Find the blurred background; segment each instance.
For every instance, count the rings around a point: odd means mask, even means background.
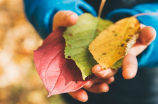
[[[60,95],[50,96],[52,97],[47,98],[47,92],[36,71],[33,60],[33,50],[37,49],[38,46],[41,45],[42,41],[34,29],[31,25],[27,20],[24,13],[23,6],[23,1],[21,0],[0,0],[0,104],[67,104]]]

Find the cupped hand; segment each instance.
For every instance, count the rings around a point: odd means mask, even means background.
[[[141,33],[140,33],[138,38],[136,42],[132,48],[130,50],[128,54],[124,57],[123,61],[122,70],[122,74],[125,80],[126,79],[131,79],[135,76],[137,72],[138,64],[136,57],[137,56],[145,50],[150,43],[154,40],[156,36],[156,32],[155,29],[149,26],[144,26],[146,25],[141,24]],[[92,71],[95,75],[96,76],[100,78],[104,78],[104,79],[108,78],[112,76],[117,72],[111,69],[103,70],[100,68],[99,69],[99,65],[96,66],[98,67],[94,66],[92,70]]]
[[[156,32],[155,29],[149,26],[147,26],[141,25],[141,32],[135,44],[131,49],[128,54],[124,57],[122,67],[122,74],[125,80],[126,79],[130,79],[134,78],[137,72],[138,64],[136,57],[138,55],[144,51],[150,43],[154,40],[156,36]],[[85,90],[83,90],[86,89],[87,90],[91,92],[98,93],[106,92],[110,89],[109,88],[108,84],[112,83],[114,81],[114,77],[113,77],[116,73],[118,71],[110,69],[104,70],[99,66],[101,65],[96,65],[92,68],[92,73],[93,71],[94,75],[88,83],[83,87],[84,89],[83,89],[79,89],[78,91],[68,93],[73,97],[73,98],[82,102],[86,102],[88,100],[88,96]],[[75,13],[71,11],[58,11],[54,17],[53,24],[53,30],[54,30],[60,27],[66,27],[71,26],[77,23],[78,19],[78,15]]]

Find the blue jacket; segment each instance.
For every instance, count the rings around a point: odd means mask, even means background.
[[[52,27],[53,17],[56,12],[62,10],[70,10],[77,13],[79,15],[85,12],[83,11],[85,10],[96,16],[97,13],[93,7],[83,0],[24,0],[25,10],[28,20],[30,21],[41,36],[43,38],[47,37],[51,32],[52,31]],[[117,9],[111,12],[107,15],[106,14],[106,18],[111,20],[115,22],[116,21],[120,19],[125,17],[134,15],[139,13],[152,12],[158,12],[158,0],[153,1],[155,2],[142,4],[137,5],[132,8],[128,8]],[[139,67],[153,67],[158,66],[158,47],[157,49],[158,42],[158,38],[156,38],[156,40],[142,53],[138,59],[139,65]],[[154,16],[150,15],[152,16],[142,16],[138,17],[138,20],[142,23],[148,26],[151,26],[155,28],[158,33],[158,15]],[[95,0],[95,2],[100,2],[97,0]]]

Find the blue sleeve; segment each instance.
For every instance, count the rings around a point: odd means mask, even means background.
[[[158,0],[156,3],[144,4],[138,5],[131,9],[118,9],[111,12],[106,18],[111,20],[115,22],[116,21],[122,18],[135,15],[140,13],[144,13],[157,12],[158,14]],[[158,37],[156,37],[156,38],[138,58],[139,67],[154,67],[158,66]],[[158,34],[158,15],[147,15],[145,16],[139,16],[138,19],[141,23],[146,25],[147,26],[151,26],[155,28]]]
[[[94,9],[88,4],[83,0],[24,0],[24,2],[25,12],[28,19],[32,24],[43,39],[47,37],[51,32],[52,30],[52,26],[53,18],[55,14],[55,13],[61,10],[70,10],[77,13],[79,15],[83,13],[83,10],[85,10],[96,16],[96,13]]]

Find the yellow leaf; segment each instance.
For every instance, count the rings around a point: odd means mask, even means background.
[[[134,17],[129,17],[121,20],[112,25],[98,35],[92,42],[89,46],[89,49],[95,60],[100,64],[103,69],[107,69],[111,67],[120,59],[124,57],[135,43],[137,38],[140,31],[140,24],[138,20]]]

